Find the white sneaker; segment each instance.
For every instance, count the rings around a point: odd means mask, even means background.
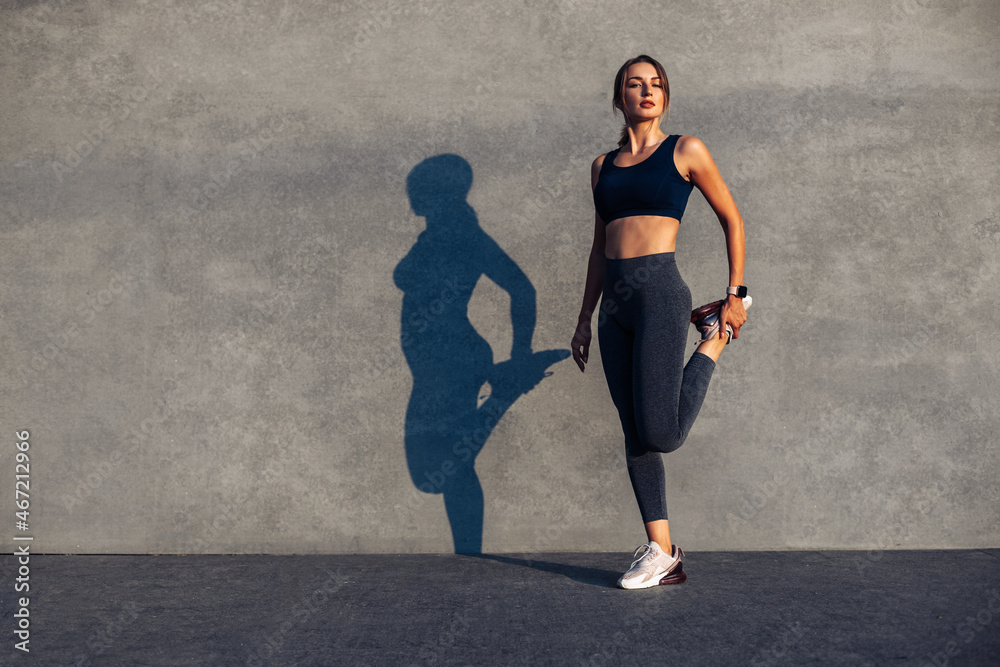
[[[692,310],[691,321],[702,335],[701,339],[695,342],[699,344],[718,336],[719,328],[719,318],[724,300],[719,300]],[[748,295],[742,299],[744,308],[748,310],[752,303],[752,298]],[[731,342],[733,333],[731,326],[727,322],[726,331],[728,336],[727,345]]]
[[[639,546],[634,553],[632,566],[628,570],[617,582],[620,587],[626,589],[638,589],[656,586],[662,583],[680,583],[686,579],[683,570],[681,560],[684,552],[674,544],[671,555],[667,555],[655,541],[651,541],[647,544]]]

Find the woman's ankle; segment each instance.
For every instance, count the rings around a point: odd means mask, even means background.
[[[717,362],[723,349],[725,349],[728,338],[711,338],[713,339],[701,343],[696,350],[696,353],[700,353],[710,358],[713,362]]]

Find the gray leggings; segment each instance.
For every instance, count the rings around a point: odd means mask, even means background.
[[[695,352],[685,366],[684,360],[692,303],[690,290],[679,274],[673,252],[622,259],[605,259],[605,279],[598,320],[598,335],[603,367],[612,399],[618,410],[624,435],[628,472],[644,523],[667,518],[664,471],[661,454],[674,451],[683,444],[703,402],[716,364],[708,355]]]

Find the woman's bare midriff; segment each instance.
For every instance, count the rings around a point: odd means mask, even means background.
[[[641,215],[621,218],[614,220],[605,226],[605,257],[611,259],[625,259],[665,252],[674,252],[680,223],[676,218],[661,216]]]

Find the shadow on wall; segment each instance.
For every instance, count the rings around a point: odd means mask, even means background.
[[[540,383],[550,365],[570,356],[570,350],[550,350],[532,353],[531,344],[536,318],[535,289],[522,270],[479,225],[476,214],[466,200],[473,179],[471,167],[461,156],[444,153],[424,160],[413,168],[407,178],[407,191],[413,213],[426,219],[426,228],[394,270],[394,283],[404,292],[401,319],[401,346],[414,379],[405,421],[405,452],[412,481],[421,493],[443,493],[456,553],[481,553],[485,498],[473,465],[494,427],[516,400]],[[467,309],[474,287],[481,275],[485,275],[510,294],[513,341],[510,360],[494,365],[492,348],[469,322]],[[480,390],[489,384],[489,396],[480,404]]]

